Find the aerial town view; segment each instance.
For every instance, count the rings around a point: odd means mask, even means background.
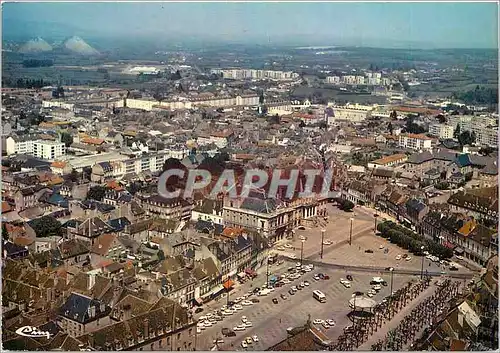
[[[36,351],[498,351],[498,3],[486,3],[245,3],[7,2],[2,4],[1,117],[2,350]]]

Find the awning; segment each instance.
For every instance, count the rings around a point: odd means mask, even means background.
[[[252,276],[256,275],[256,273],[253,269],[249,268],[248,267],[245,271],[246,274]]]
[[[199,298],[195,298],[194,300],[197,305],[199,306],[203,304],[203,299]]]
[[[453,249],[457,246],[447,241],[445,241],[444,240],[443,245],[446,247],[450,249]]]
[[[223,286],[226,290],[233,287],[234,286],[234,282],[230,279],[226,281],[223,285]]]
[[[210,296],[219,292],[224,289],[224,286],[222,285],[217,285],[217,286],[213,288],[213,289],[202,296],[202,298],[206,298]]]

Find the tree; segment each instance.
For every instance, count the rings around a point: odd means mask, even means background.
[[[393,126],[391,122],[389,122],[387,127],[390,134],[391,135],[393,135]]]
[[[79,174],[74,168],[69,175],[69,180],[73,182],[77,182],[79,178]]]
[[[299,127],[302,128],[306,126],[305,122],[302,120],[300,120]]]
[[[30,223],[31,228],[35,231],[37,237],[60,236],[62,235],[62,225],[57,219],[52,216],[44,216],[33,220]]]
[[[159,249],[161,250],[158,250],[157,255],[159,260],[161,261],[165,260],[165,255],[163,251],[164,250]]]
[[[70,147],[73,142],[73,137],[70,133],[64,132],[62,132],[60,138],[62,143],[64,143],[66,147]]]
[[[454,132],[453,137],[457,139],[459,138],[460,134],[460,129],[461,131],[460,124],[457,124],[457,125]]]
[[[341,206],[341,208],[342,210],[348,212],[346,211],[351,211],[354,207],[355,206],[354,203],[348,200],[344,200],[344,201]]]
[[[446,117],[442,114],[438,114],[436,117],[436,119],[440,122],[438,123],[444,124],[446,121]]]
[[[390,114],[390,119],[395,120],[397,120],[397,113],[394,109]]]
[[[458,141],[461,146],[470,145],[474,143],[476,139],[475,134],[470,132],[471,131],[463,131],[458,137]]]
[[[103,186],[98,185],[91,188],[89,190],[86,198],[89,200],[91,200],[102,201],[104,197],[107,190],[107,188]]]
[[[259,103],[260,105],[264,104],[265,100],[264,94],[262,91],[259,96]]]
[[[2,239],[5,240],[9,240],[9,237],[7,229],[6,224],[5,222],[2,222]]]

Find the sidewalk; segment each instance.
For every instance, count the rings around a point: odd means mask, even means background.
[[[435,291],[437,287],[431,284],[428,288],[424,291],[408,305],[399,312],[387,323],[380,328],[378,330],[375,334],[369,337],[367,341],[360,346],[357,350],[371,350],[371,346],[380,340],[384,339],[388,332],[393,329],[397,327],[405,316],[409,314],[412,310],[420,304],[420,302],[429,296]]]

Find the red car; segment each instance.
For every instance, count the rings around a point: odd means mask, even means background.
[[[331,278],[327,275],[324,275],[323,279],[325,280],[329,280]]]

